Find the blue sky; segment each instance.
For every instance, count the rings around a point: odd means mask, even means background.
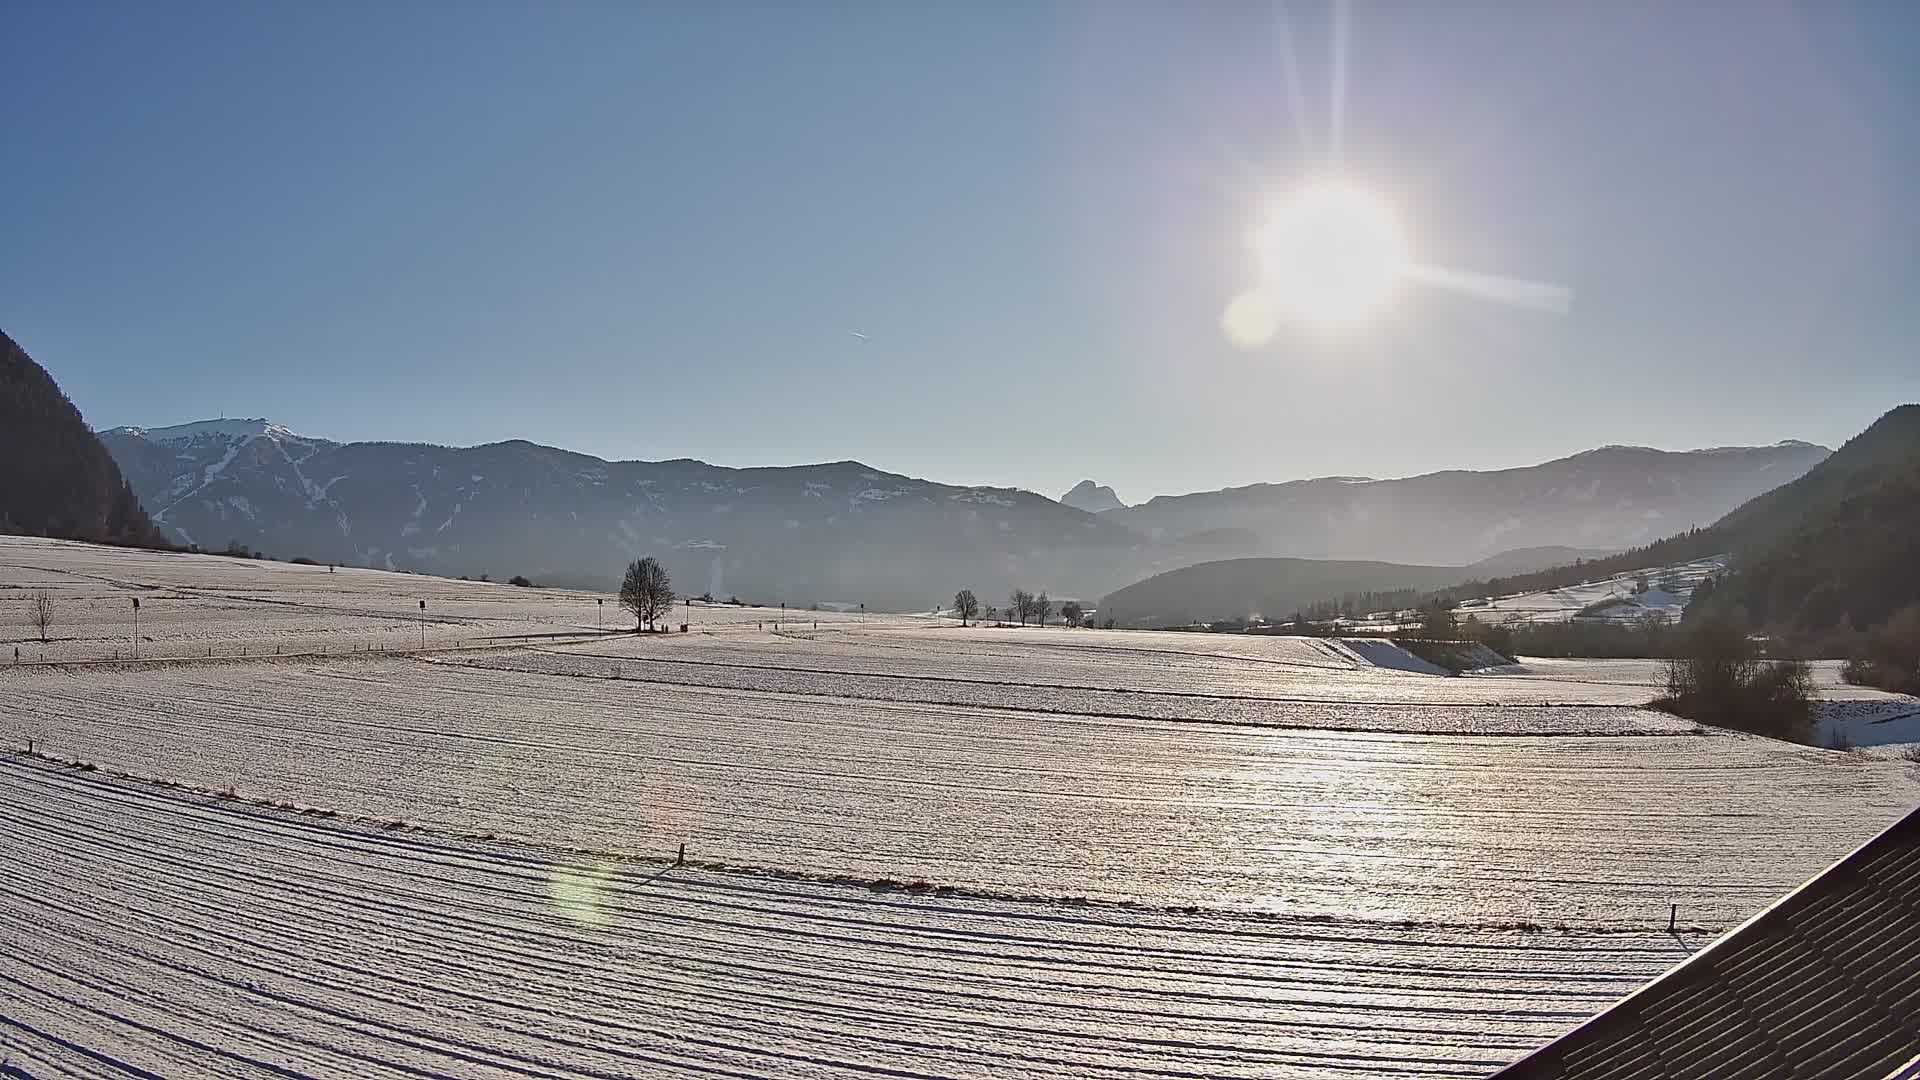
[[[856,458],[910,475],[1061,491],[1085,476],[1116,486],[1123,498],[1327,474],[1388,475],[1528,463],[1610,442],[1686,447],[1804,438],[1836,444],[1920,387],[1920,4],[1353,2],[1344,154],[1328,162],[1330,6],[1311,0],[1279,7],[1296,50],[1309,132],[1293,124],[1272,4],[1098,2],[1075,4],[10,3],[0,15],[1,326],[50,369],[96,427],[258,414],[330,438],[474,443],[518,437],[615,458],[695,457],[737,466]],[[1333,337],[1287,331],[1263,350],[1234,350],[1219,331],[1220,310],[1248,279],[1243,237],[1275,193],[1334,168],[1394,200],[1424,261],[1568,286],[1573,309],[1555,316],[1412,287],[1379,322]]]

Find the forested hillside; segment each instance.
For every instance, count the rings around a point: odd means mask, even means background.
[[[162,546],[166,543],[123,478],[115,462],[50,375],[4,332],[0,332],[0,464],[0,533],[34,535],[143,546]]]
[[[1736,558],[1732,571],[1717,585],[1709,604],[1724,610],[1741,609],[1751,624],[1807,635],[1838,629],[1868,630],[1888,621],[1898,610],[1920,602],[1920,405],[1906,405],[1893,410],[1800,479],[1739,508],[1713,528],[1727,537]]]

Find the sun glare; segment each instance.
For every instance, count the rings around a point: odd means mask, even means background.
[[[1413,265],[1404,232],[1392,207],[1376,195],[1345,183],[1331,182],[1312,186],[1279,203],[1250,236],[1260,276],[1256,292],[1263,295],[1278,318],[1334,328],[1362,322],[1386,307]]]

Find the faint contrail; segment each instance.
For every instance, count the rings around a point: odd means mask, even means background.
[[[864,341],[869,340],[869,335],[856,330],[849,330],[848,332],[852,337]]]
[[[1311,159],[1315,153],[1293,42],[1285,10],[1286,0],[1275,0],[1275,18],[1277,42],[1289,107],[1299,146],[1303,157]]]
[[[1331,27],[1331,39],[1330,156],[1337,161],[1343,150],[1348,74],[1348,60],[1350,29],[1350,10],[1348,0],[1333,0]]]
[[[1565,315],[1571,310],[1572,290],[1558,285],[1427,265],[1416,265],[1408,268],[1407,275],[1411,279],[1451,291],[1524,309]]]

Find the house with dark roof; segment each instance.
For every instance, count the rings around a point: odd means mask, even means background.
[[[1556,1040],[1495,1074],[1495,1080],[1680,1080],[1684,1078],[1776,1078],[1782,1080],[1920,1080],[1920,809],[1663,976]]]

